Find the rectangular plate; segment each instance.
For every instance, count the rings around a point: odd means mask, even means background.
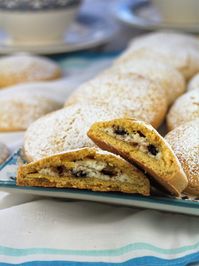
[[[70,189],[51,188],[33,187],[21,187],[16,185],[16,174],[18,165],[24,162],[23,157],[20,150],[16,151],[4,164],[0,166],[0,190],[10,192],[26,193],[36,195],[55,197],[72,199],[79,200],[83,200],[100,202],[123,205],[128,206],[145,208],[186,214],[195,215],[199,216],[199,201],[193,200],[169,198],[153,196],[147,197],[136,195],[124,194],[120,193],[102,192],[95,192],[86,190]]]

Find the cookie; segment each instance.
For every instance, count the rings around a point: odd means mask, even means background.
[[[30,126],[25,134],[24,150],[26,157],[28,161],[34,161],[42,158],[48,156],[61,152],[73,149],[76,149],[84,147],[93,147],[94,143],[88,138],[86,133],[92,124],[96,121],[102,121],[115,118],[120,117],[120,110],[112,108],[103,104],[82,104],[78,103],[80,104],[75,104],[47,115],[39,119],[32,124]]]
[[[4,143],[0,143],[0,164],[1,164],[8,158],[9,154],[8,148],[7,147]]]
[[[188,91],[195,90],[193,89],[198,89],[199,87],[199,74],[196,74],[189,82],[187,88]]]
[[[171,108],[167,116],[167,126],[169,130],[171,130],[181,125],[182,124],[193,120],[199,118],[199,88],[192,91],[190,91],[178,98]]]
[[[190,195],[199,196],[199,119],[197,119],[190,122],[184,124],[176,128],[167,134],[165,138],[171,146],[174,152],[178,158],[187,176],[188,180],[188,185],[184,192]]]
[[[188,79],[190,78],[199,71],[199,42],[197,38],[191,35],[173,32],[156,32],[136,38],[131,42],[128,49],[118,58],[118,62],[122,63],[122,62],[131,60],[133,58],[150,58],[155,61],[164,62],[171,65],[182,73],[185,78]]]
[[[180,194],[186,187],[188,182],[184,172],[177,158],[170,147],[167,143],[152,126],[142,121],[127,119],[118,119],[110,121],[94,123],[88,132],[88,136],[101,148],[117,154],[121,156],[131,163],[136,163],[149,174],[161,185],[168,191],[174,195],[179,196]]]
[[[92,148],[85,148],[58,154],[44,158],[38,161],[22,166],[18,169],[17,180],[17,185],[22,186],[56,187],[59,188],[68,188],[89,189],[95,191],[117,191],[127,193],[137,193],[148,196],[150,192],[150,187],[148,179],[144,175],[138,168],[134,167],[120,157],[107,152],[106,153]]]
[[[177,97],[184,93],[185,89],[185,82],[184,78],[180,72],[170,65],[168,64],[157,61],[155,61],[149,58],[143,59],[145,58],[135,59],[137,58],[127,61],[122,64],[116,64],[111,68],[108,70],[111,71],[113,75],[118,72],[123,73],[135,73],[139,75],[141,75],[148,79],[150,79],[156,82],[165,90],[167,97],[169,105],[173,103]]]
[[[1,94],[0,99],[0,131],[23,131],[34,121],[45,114],[46,114],[55,110],[61,108],[61,103],[47,96],[43,95],[39,93],[27,91],[13,91],[9,93]]]
[[[114,73],[107,72],[94,79],[85,83],[78,88],[65,103],[66,106],[72,103],[79,102],[86,104],[89,102],[94,103],[102,103],[110,106],[113,111],[120,109],[122,113],[122,117],[127,117],[140,119],[150,123],[155,127],[158,127],[162,122],[165,116],[168,106],[168,102],[164,91],[159,84],[140,75],[132,73]]]
[[[37,81],[42,81],[53,80],[61,77],[61,70],[59,66],[51,60],[47,58],[39,56],[36,56],[28,54],[15,54],[17,55],[5,56],[0,58],[0,88],[2,88],[13,85],[21,83]]]

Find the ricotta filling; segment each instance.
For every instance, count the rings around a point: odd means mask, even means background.
[[[153,158],[160,159],[161,159],[162,155],[160,151],[155,145],[151,144],[144,134],[140,131],[137,131],[129,132],[125,129],[119,126],[112,126],[114,127],[106,128],[105,127],[104,132],[111,136],[112,136],[117,139],[120,140],[127,142],[136,149],[139,150],[144,153]]]
[[[88,159],[84,160],[81,160],[73,162],[72,161],[73,166],[67,166],[67,162],[65,165],[48,167],[49,168],[44,168],[38,171],[39,174],[44,175],[56,177],[72,177],[81,179],[88,178],[95,178],[108,181],[115,181],[133,183],[132,180],[133,181],[130,177],[130,176],[124,173],[118,168],[114,166],[103,161],[99,161],[92,159]]]

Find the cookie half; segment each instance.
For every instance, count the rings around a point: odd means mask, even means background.
[[[183,191],[187,185],[187,178],[177,158],[174,153],[166,142],[152,126],[142,121],[127,119],[118,119],[110,121],[94,123],[88,132],[88,136],[101,148],[112,152],[118,154],[130,162],[135,163],[145,170],[148,173],[160,184],[174,195],[179,195],[181,191]]]
[[[185,193],[189,194],[190,195],[199,196],[199,119],[197,119],[190,122],[184,124],[176,128],[170,132],[165,136],[165,138],[171,146],[174,152],[178,158],[187,176],[188,180],[188,185],[186,189],[185,188]]]
[[[92,148],[84,148],[82,149],[70,151],[41,159],[33,163],[22,166],[18,169],[17,180],[17,185],[22,186],[56,187],[59,188],[68,188],[89,189],[95,191],[117,191],[127,193],[137,193],[148,196],[150,192],[150,186],[148,180],[140,170],[130,164],[120,157],[107,152],[102,151]]]

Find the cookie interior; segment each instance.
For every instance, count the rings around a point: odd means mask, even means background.
[[[64,154],[48,157],[33,163],[23,166],[19,170],[17,180],[18,185],[33,186],[56,187],[70,187],[84,189],[91,189],[97,191],[119,191],[129,193],[139,193],[145,195],[149,195],[149,182],[148,180],[141,171],[127,163],[121,158],[108,154],[102,154],[94,152],[90,152],[91,148],[86,150],[81,150]]]
[[[115,153],[120,155],[127,160],[138,165],[153,177],[169,191],[173,194],[178,195],[181,190],[185,188],[187,181],[185,176],[183,176],[181,184],[178,184],[178,178],[174,178],[177,174],[182,175],[184,174],[180,173],[180,168],[176,161],[176,157],[166,143],[156,131],[149,125],[143,122],[129,119],[118,119],[106,122],[95,123],[88,132],[88,136],[101,148]]]

